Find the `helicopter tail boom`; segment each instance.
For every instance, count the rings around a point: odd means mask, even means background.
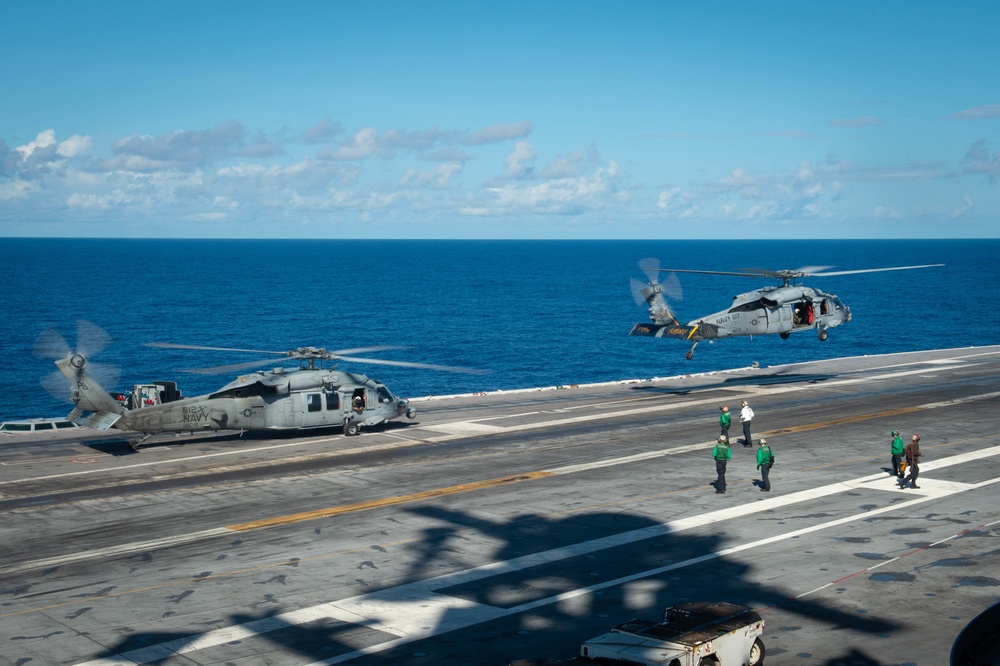
[[[651,323],[636,323],[628,335],[633,336],[637,336],[681,339],[695,341],[703,339],[699,332],[699,328],[697,325],[689,326],[683,326],[675,324],[664,325]]]
[[[56,365],[71,383],[71,398],[75,406],[68,418],[72,422],[102,431],[109,429],[124,415],[124,409],[87,371],[87,359],[81,354],[77,353],[60,360],[54,361]]]

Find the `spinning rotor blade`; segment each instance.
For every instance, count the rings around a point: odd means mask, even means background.
[[[86,358],[86,370],[90,377],[106,390],[113,390],[121,374],[121,369],[118,365],[94,363],[90,358],[104,350],[112,340],[110,335],[96,324],[82,319],[77,321],[77,346],[75,352],[68,344],[63,336],[53,327],[46,328],[36,339],[34,347],[34,355],[54,361],[59,361],[76,353]],[[60,371],[55,371],[41,381],[42,386],[51,395],[57,399],[72,402],[66,378]]]
[[[879,268],[829,272],[810,273],[809,276],[833,276],[854,274],[889,271],[927,268],[944,266],[944,264],[931,264],[929,265],[923,265],[896,267]]]
[[[650,257],[640,260],[638,263],[639,268],[646,274],[648,282],[651,284],[656,284],[659,280],[659,273],[661,272],[659,260],[657,258]]]
[[[423,363],[398,361],[357,357],[338,357],[338,361],[353,362],[368,364],[385,365],[404,367],[470,374],[489,374],[488,370],[455,366],[447,366]]]
[[[181,372],[192,374],[213,375],[257,368],[272,367],[277,359],[268,358],[253,361],[227,365],[192,369],[186,369],[178,370]]]
[[[228,348],[183,344],[160,342],[146,343],[142,346],[151,347],[173,349],[203,350],[210,351],[228,351],[246,353],[271,354],[284,356],[288,352],[280,351]]]
[[[143,346],[158,348],[233,352],[244,353],[266,354],[297,358],[322,358],[332,360],[346,353],[361,353],[391,350],[405,349],[405,347],[390,345],[373,346],[330,351],[320,348],[300,348],[293,350],[281,351],[235,348],[228,348],[160,342],[146,343]]]
[[[661,269],[659,259],[650,257],[642,259],[638,262],[639,268],[646,274],[649,285],[659,285],[662,293],[672,300],[678,301],[683,300],[683,293],[681,288],[679,279],[673,275],[674,271],[667,269]],[[665,272],[670,273],[665,280],[661,282],[659,274]],[[633,295],[635,295],[635,287],[633,287]],[[640,305],[643,303],[637,301]]]
[[[97,325],[85,320],[81,319],[77,321],[77,344],[76,353],[80,354],[88,358],[96,355],[102,351],[111,343],[112,339],[110,335]]]
[[[649,305],[645,295],[645,291],[650,285],[642,283],[640,280],[631,277],[630,284],[631,291],[636,304],[642,307]]]
[[[68,344],[60,333],[53,327],[48,327],[42,331],[36,339],[33,350],[34,354],[39,357],[55,361],[60,360],[70,355],[72,351]]]

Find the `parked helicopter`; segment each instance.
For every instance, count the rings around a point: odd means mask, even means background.
[[[853,274],[937,267],[944,264],[879,268],[828,272],[829,266],[804,267],[796,270],[748,269],[737,271],[662,269],[656,259],[648,258],[638,262],[648,279],[646,285],[632,277],[632,293],[639,305],[648,305],[651,323],[636,323],[629,335],[673,338],[691,341],[692,346],[685,356],[690,361],[698,342],[728,337],[776,334],[785,340],[794,332],[815,330],[820,341],[827,340],[829,329],[850,321],[853,317],[849,308],[836,295],[791,282],[801,278],[849,275]],[[692,273],[774,278],[782,284],[735,295],[729,309],[695,319],[682,327],[663,295],[679,298],[679,284],[674,273]],[[666,283],[660,284],[659,273],[670,273]]]
[[[445,371],[479,373],[476,369],[352,356],[361,353],[402,348],[391,345],[329,351],[323,348],[303,347],[284,352],[248,349],[237,349],[153,342],[145,346],[179,349],[223,351],[278,356],[298,360],[298,368],[276,368],[244,374],[211,394],[185,398],[171,381],[134,386],[130,394],[109,394],[91,372],[90,355],[96,355],[111,339],[98,327],[82,320],[78,322],[78,349],[73,352],[55,329],[45,329],[34,346],[37,355],[52,359],[60,372],[71,384],[70,399],[75,405],[67,420],[103,431],[110,428],[143,433],[142,438],[131,445],[135,449],[153,434],[164,432],[291,430],[341,426],[345,435],[357,435],[362,427],[373,426],[404,415],[413,420],[417,412],[407,401],[396,396],[384,384],[365,375],[341,371],[330,363],[345,362],[389,365]],[[268,365],[269,359],[189,371],[202,374],[216,374]]]

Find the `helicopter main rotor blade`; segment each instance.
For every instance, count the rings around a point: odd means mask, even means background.
[[[834,276],[855,274],[877,272],[916,269],[945,266],[943,264],[931,264],[927,265],[923,265],[881,268],[828,272],[806,274],[810,276]]]
[[[772,272],[745,272],[723,271],[702,270],[680,269],[664,269],[660,268],[658,272],[665,273],[684,273],[705,274],[722,275],[743,276],[741,277],[755,276],[770,277]]]
[[[453,366],[447,366],[423,363],[356,357],[339,357],[338,360],[346,362],[354,362],[368,364],[385,365],[452,372],[470,374],[487,374],[491,371],[481,369]]]
[[[277,351],[249,349],[227,348],[207,346],[194,345],[160,342],[155,342],[151,343],[144,343],[143,346],[156,348],[179,349],[217,351],[228,351],[246,353],[270,354],[283,356],[289,353],[285,351]]]
[[[385,345],[381,346],[375,346],[336,350],[329,352],[331,354],[337,357],[346,354],[366,353],[373,352],[391,350],[402,350],[408,347],[392,345]]]
[[[210,367],[179,370],[182,372],[192,374],[212,375],[221,374],[243,370],[273,366],[278,359],[267,358],[241,363]]]

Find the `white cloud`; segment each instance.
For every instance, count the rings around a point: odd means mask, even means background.
[[[878,206],[872,210],[872,216],[877,219],[889,219],[893,220],[902,218],[902,216],[898,213],[894,207],[888,206]]]
[[[532,131],[532,126],[530,122],[524,121],[523,122],[507,124],[499,124],[480,129],[464,139],[462,143],[468,145],[477,145],[498,142],[527,137]]]
[[[537,154],[535,149],[531,143],[527,141],[518,141],[515,145],[512,151],[505,160],[505,174],[507,178],[518,179],[530,178],[533,174],[533,168],[529,164],[537,159]]]
[[[596,210],[607,210],[621,206],[629,200],[628,194],[620,188],[620,168],[612,160],[606,168],[598,168],[592,176],[556,179],[532,184],[509,183],[499,187],[490,187],[477,205],[466,205],[459,212],[472,215],[539,214],[577,215]]]
[[[44,148],[55,145],[55,132],[52,128],[39,133],[35,140],[24,145],[15,148],[16,152],[20,153],[22,160],[27,160],[37,149]]]
[[[946,118],[960,120],[968,120],[983,119],[1000,118],[1000,105],[987,105],[983,106],[972,107],[963,111],[948,115]]]
[[[461,163],[448,163],[439,165],[428,171],[424,171],[413,168],[407,170],[399,182],[402,187],[413,188],[433,187],[438,188],[448,187],[453,177],[461,172],[463,167]]]
[[[954,219],[966,215],[969,211],[973,209],[975,205],[971,198],[967,196],[964,196],[962,205],[952,211],[950,217]]]

